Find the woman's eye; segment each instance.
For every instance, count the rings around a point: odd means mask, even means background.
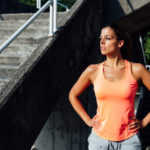
[[[106,37],[106,40],[111,40],[111,38],[110,37]]]
[[[107,37],[103,38],[101,37],[99,38],[101,42],[102,39],[107,40],[111,40],[113,38],[109,37]]]

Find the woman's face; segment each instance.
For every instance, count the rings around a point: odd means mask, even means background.
[[[101,53],[104,55],[113,55],[111,56],[118,55],[120,53],[120,49],[122,45],[121,42],[123,40],[119,41],[118,41],[114,31],[111,27],[106,27],[101,30],[100,39],[100,45]]]

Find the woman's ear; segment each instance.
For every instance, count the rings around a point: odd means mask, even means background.
[[[124,44],[124,40],[120,40],[118,43],[118,47],[121,48]]]

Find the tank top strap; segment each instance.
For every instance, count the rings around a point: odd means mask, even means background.
[[[127,79],[131,79],[135,81],[136,82],[137,82],[134,78],[132,74],[132,73],[131,69],[132,71],[131,67],[131,63],[127,60],[125,60],[125,61],[127,65],[125,66],[127,66],[126,70],[127,68],[126,73],[126,77]]]
[[[101,78],[103,75],[103,66],[104,62],[101,62],[99,66],[99,74]]]
[[[125,59],[126,68],[125,73],[125,79],[126,79],[130,78],[131,72],[130,73],[131,69],[130,70],[131,67],[129,61]]]

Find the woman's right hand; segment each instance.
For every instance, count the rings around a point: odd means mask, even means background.
[[[98,121],[97,116],[95,116],[87,122],[87,125],[90,127],[95,127],[93,128],[98,129],[99,128],[101,124],[99,120]]]

